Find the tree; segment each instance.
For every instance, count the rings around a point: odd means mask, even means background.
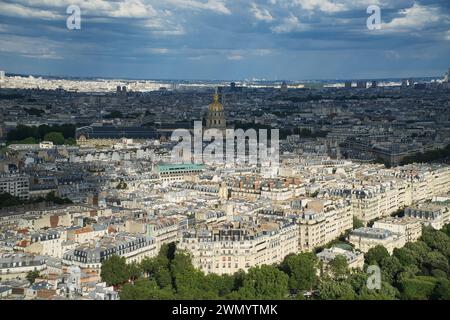
[[[416,261],[416,265],[420,267],[426,259],[427,254],[431,251],[431,248],[423,241],[417,241],[415,242],[411,242],[406,244],[404,248],[408,250],[412,255]]]
[[[364,224],[360,219],[355,216],[353,216],[353,229],[357,229],[365,226],[364,225]]]
[[[125,284],[120,290],[119,295],[121,300],[165,300],[174,299],[173,291],[169,288],[164,289],[160,289],[155,281],[156,280],[152,280],[144,278],[140,278],[133,283],[135,284]]]
[[[427,269],[429,274],[432,274],[432,271],[437,269],[447,273],[449,272],[449,264],[447,258],[440,252],[436,250],[428,253],[425,260],[424,261],[423,266]]]
[[[344,278],[349,272],[347,259],[342,255],[337,255],[336,257],[329,262],[328,266],[330,271],[335,278]]]
[[[263,265],[259,267],[253,267],[249,269],[247,274],[244,279],[243,284],[238,293],[240,299],[275,300],[280,300],[285,298],[288,292],[288,276],[278,269],[272,266]]]
[[[281,270],[288,274],[289,278],[289,289],[294,292],[305,290],[311,290],[317,285],[318,281],[317,271],[318,269],[318,260],[315,254],[309,252],[307,253],[302,253],[295,255],[288,255],[284,260],[281,266]]]
[[[29,271],[26,276],[26,279],[32,284],[34,284],[35,280],[40,276],[40,272],[36,270],[34,271]]]
[[[385,247],[380,245],[378,245],[374,247],[370,249],[369,249],[365,256],[365,261],[368,265],[372,265],[375,264],[380,265],[382,259],[390,256],[389,253]]]
[[[133,281],[139,278],[141,274],[141,269],[139,265],[135,262],[132,263],[127,265],[128,271],[128,278],[132,280]]]
[[[117,286],[124,283],[128,281],[129,277],[129,270],[124,257],[120,257],[117,255],[113,255],[103,262],[101,268],[101,275],[102,281],[106,282],[108,286],[114,285],[112,286]]]
[[[436,280],[431,277],[419,276],[414,278],[406,279],[402,280],[400,284],[402,298],[408,300],[425,300],[429,299],[433,292],[436,284]]]
[[[379,266],[381,267],[383,277],[382,278],[390,283],[395,283],[396,280],[398,275],[403,269],[402,265],[398,259],[394,256],[390,256],[382,259]]]
[[[318,298],[322,300],[354,300],[356,296],[354,290],[352,286],[349,282],[342,280],[340,281],[331,279],[328,279],[321,281],[318,290]]]
[[[428,226],[429,227],[423,227],[422,234],[422,240],[431,248],[437,250],[445,256],[450,258],[450,238],[443,232],[434,229]]]
[[[22,202],[20,199],[20,198],[10,195],[12,194],[2,192],[1,194],[0,192],[0,208],[14,206],[22,204]]]
[[[169,268],[170,260],[166,257],[162,247],[162,249],[156,258],[146,258],[142,261],[140,266],[143,272],[149,277],[155,279],[160,288],[168,287],[172,287],[172,278],[171,273]]]
[[[363,287],[360,293],[357,297],[358,300],[394,300],[398,294],[398,290],[386,281],[382,281],[381,284],[381,289],[370,289],[366,286]]]
[[[450,300],[450,282],[448,279],[442,278],[440,279],[439,279],[435,287],[431,296],[432,299],[437,300]]]
[[[63,134],[59,132],[51,132],[46,134],[45,133],[44,140],[46,141],[50,141],[54,143],[56,145],[63,145],[65,140]]]
[[[401,264],[402,266],[415,265],[416,265],[418,261],[417,260],[415,254],[408,249],[404,247],[402,248],[395,248],[393,252],[393,256],[396,257]]]

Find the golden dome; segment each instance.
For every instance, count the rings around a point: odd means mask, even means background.
[[[224,108],[223,106],[219,101],[219,96],[220,95],[216,94],[214,96],[214,101],[209,106],[209,111],[212,112],[223,112]]]

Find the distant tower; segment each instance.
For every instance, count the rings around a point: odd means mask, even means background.
[[[352,86],[352,82],[350,81],[346,81],[345,83],[345,87],[346,89],[350,89]]]
[[[367,87],[367,82],[365,81],[358,81],[357,84],[357,88],[362,89],[366,89]]]
[[[5,71],[0,71],[0,82],[4,81],[5,79]]]
[[[116,91],[116,92],[119,96],[121,93],[121,87],[122,86],[118,85]]]
[[[378,84],[377,81],[372,81],[371,88],[377,88]]]
[[[408,81],[408,86],[410,87],[414,87],[414,81],[411,77]]]
[[[281,86],[280,90],[282,93],[286,93],[288,90],[288,86],[286,82],[283,82]]]
[[[408,80],[406,79],[402,79],[402,86],[401,84],[402,88],[407,88],[408,84]]]
[[[226,121],[225,116],[224,109],[223,105],[219,102],[219,95],[216,93],[214,97],[213,103],[210,104],[208,109],[207,122],[207,128],[216,128],[221,130],[225,130],[226,128]]]

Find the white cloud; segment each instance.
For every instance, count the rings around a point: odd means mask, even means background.
[[[238,54],[234,54],[227,56],[228,61],[229,60],[236,61],[242,60],[244,57],[242,55]]]
[[[386,2],[392,0],[272,0],[269,2],[273,5],[279,4],[279,6],[286,7],[299,7],[303,10],[309,13],[317,11],[328,13],[336,13],[349,10],[356,9],[364,9],[371,5],[380,5],[380,1]]]
[[[392,31],[399,31],[401,32],[415,29],[416,30],[422,29],[428,25],[433,23],[440,22],[444,23],[446,19],[445,17],[441,15],[439,9],[435,7],[426,6],[422,6],[416,3],[412,7],[405,9],[401,10],[400,13],[402,16],[394,19],[388,23],[382,23],[382,29]]]
[[[450,30],[446,32],[445,39],[446,40],[450,41]]]
[[[276,33],[285,33],[303,31],[306,29],[306,26],[302,24],[298,18],[292,14],[290,14],[290,16],[286,18],[282,19],[282,23],[278,25],[271,28],[272,31]]]
[[[0,35],[0,52],[14,54],[19,55],[24,57],[28,57],[44,59],[63,59],[61,55],[57,53],[61,46],[59,43],[43,38],[35,38],[18,36]]]
[[[153,54],[164,54],[169,53],[170,50],[166,48],[146,48],[142,51],[147,52]]]
[[[111,17],[128,18],[146,18],[156,16],[157,14],[156,10],[150,5],[146,5],[139,0],[126,0],[118,4],[118,9],[111,12]]]
[[[49,20],[54,19],[60,19],[64,17],[60,15],[47,10],[45,10],[34,8],[30,8],[19,4],[5,3],[1,3],[1,9],[0,14],[15,17],[36,18]]]
[[[345,10],[346,6],[344,4],[329,0],[296,0],[293,2],[299,5],[305,10],[310,11],[315,10],[319,10],[325,12],[331,12],[331,13]]]
[[[269,22],[274,20],[269,10],[264,8],[260,8],[254,3],[251,4],[251,9],[250,9],[254,16],[257,20]]]
[[[220,0],[208,0],[207,2],[203,2],[195,0],[166,0],[164,2],[177,8],[188,9],[207,10],[222,14],[228,15],[232,13],[225,5],[224,1]]]

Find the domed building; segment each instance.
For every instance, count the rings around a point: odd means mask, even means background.
[[[226,121],[225,116],[224,109],[223,105],[219,102],[219,95],[215,93],[214,97],[214,101],[210,104],[208,108],[208,112],[206,124],[207,128],[215,128],[221,130],[225,130],[226,128]]]

